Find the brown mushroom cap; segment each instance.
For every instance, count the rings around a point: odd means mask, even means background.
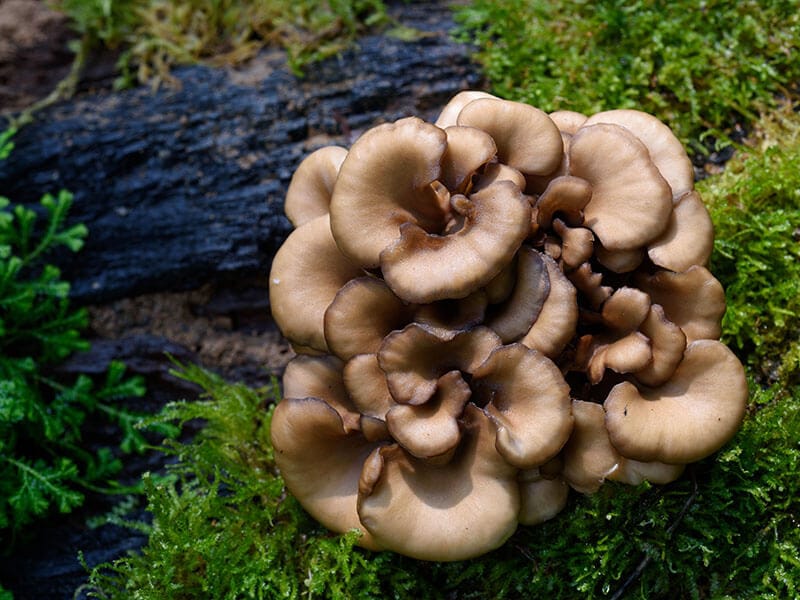
[[[602,285],[603,281],[602,274],[593,272],[591,264],[587,262],[566,274],[567,279],[586,297],[591,307],[596,310],[600,308],[613,292],[613,288]]]
[[[540,196],[536,204],[538,210],[537,217],[538,224],[544,228],[549,228],[556,213],[561,213],[566,215],[568,222],[574,225],[580,225],[583,219],[582,212],[591,199],[592,195],[591,185],[585,180],[575,176],[565,175],[554,178]]]
[[[567,483],[578,492],[589,494],[597,492],[606,478],[618,468],[621,457],[609,440],[605,425],[605,412],[600,404],[578,400],[572,400],[572,411],[574,418],[574,427],[563,451],[564,466],[562,474]]]
[[[436,390],[439,377],[453,369],[470,374],[488,357],[492,350],[501,345],[501,339],[487,327],[476,327],[468,331],[456,332],[445,332],[420,324],[412,323],[402,330],[390,333],[385,339],[378,355],[379,366],[386,374],[387,383],[392,396],[398,403],[421,404],[429,400]]]
[[[569,227],[560,219],[553,220],[553,229],[558,234],[561,239],[561,247],[560,258],[568,269],[574,269],[590,259],[594,251],[594,236],[590,230],[582,227]]]
[[[386,423],[393,438],[408,452],[415,457],[428,459],[445,456],[452,452],[461,439],[461,432],[457,421],[471,395],[471,390],[458,371],[452,371],[439,378],[436,392],[429,402],[419,406],[404,404],[398,404],[391,408],[386,415]]]
[[[644,462],[620,457],[619,467],[608,475],[606,479],[636,486],[645,481],[661,485],[669,483],[679,478],[685,469],[685,464],[667,464],[659,462]]]
[[[588,371],[589,381],[593,384],[599,383],[602,379],[607,368],[619,373],[636,373],[645,368],[652,360],[652,352],[649,339],[639,332],[633,332],[619,339],[612,341],[599,337],[593,346],[588,364]]]
[[[710,216],[697,192],[691,191],[678,199],[670,216],[667,228],[662,235],[649,244],[648,254],[653,263],[661,267],[678,272],[686,271],[693,265],[707,265],[713,246],[713,226]]]
[[[508,181],[500,181],[472,195],[461,204],[465,219],[464,227],[453,234],[441,236],[426,233],[423,229],[411,223],[401,225],[399,239],[380,254],[380,263],[385,281],[400,298],[408,302],[423,304],[443,299],[463,298],[488,283],[509,263],[529,232],[530,205],[517,186]]]
[[[635,372],[636,379],[643,384],[649,386],[660,386],[670,378],[681,361],[686,347],[686,336],[679,327],[667,319],[663,309],[659,304],[652,304],[648,316],[641,325],[640,331],[651,341],[652,362],[642,369]]]
[[[550,291],[536,321],[531,328],[519,341],[530,348],[537,350],[549,358],[557,356],[564,348],[574,334],[578,316],[577,294],[575,289],[552,258],[542,255],[547,272],[550,285]]]
[[[327,352],[323,322],[325,312],[340,288],[348,281],[363,274],[362,270],[345,258],[339,250],[331,234],[328,215],[323,215],[295,229],[279,249],[274,257],[270,274],[269,296],[273,318],[286,338],[299,346],[307,346],[315,350]]]
[[[630,109],[619,109],[595,113],[583,125],[588,126],[600,123],[614,124],[625,128],[635,135],[646,146],[651,159],[671,188],[673,198],[678,198],[692,189],[694,184],[694,171],[690,160],[681,143],[674,135],[669,127],[650,114]]]
[[[637,329],[647,317],[651,306],[650,298],[643,291],[629,287],[621,287],[614,292],[603,305],[601,315],[604,322],[614,332],[625,334],[629,333]]]
[[[385,421],[385,414],[396,404],[389,391],[385,375],[379,366],[377,354],[361,354],[353,357],[345,364],[342,375],[344,385],[353,404],[360,414]]]
[[[544,112],[527,104],[497,99],[477,99],[467,104],[460,112],[457,120],[459,125],[476,127],[488,133],[496,142],[499,161],[512,167],[527,175],[546,175],[557,169],[562,159],[563,147],[561,135],[557,127]]]
[[[499,99],[496,97],[486,92],[474,90],[469,90],[460,92],[451,98],[445,106],[434,124],[441,129],[457,125],[457,119],[458,115],[465,106],[471,102],[478,99]]]
[[[517,271],[516,284],[510,297],[502,305],[498,306],[491,316],[487,320],[487,325],[498,334],[504,343],[515,341],[527,333],[537,319],[550,292],[550,285],[544,260],[539,252],[528,246],[523,246],[517,254]]]
[[[626,250],[642,247],[659,236],[666,227],[672,207],[672,194],[669,186],[651,160],[645,145],[626,129],[616,125],[600,124],[590,126],[584,125],[572,139],[569,152],[570,173],[588,181],[592,187],[592,198],[584,209],[585,225],[593,230],[605,248],[611,250]]]
[[[686,335],[687,343],[700,339],[719,339],[721,332],[721,321],[725,311],[725,295],[722,286],[707,269],[701,266],[694,266],[679,274],[668,271],[659,271],[651,275],[641,274],[635,278],[637,287],[649,295],[654,304],[660,304],[663,308],[667,319],[680,327]]]
[[[462,193],[466,192],[472,176],[477,170],[495,157],[497,149],[493,140],[487,133],[476,128],[455,126],[444,129],[447,136],[447,147],[442,158],[441,165],[442,169],[440,180],[452,193],[458,192]]]
[[[670,379],[660,387],[639,389],[631,382],[620,383],[612,389],[605,401],[606,425],[612,443],[623,456],[641,461],[657,461],[672,464],[693,462],[702,459],[722,447],[737,431],[744,415],[748,391],[743,368],[736,357],[726,346],[715,340],[699,340],[688,345],[683,359]]]
[[[466,330],[483,323],[488,303],[487,293],[482,289],[480,289],[464,298],[448,300],[442,300],[427,304],[417,306],[412,321],[435,328],[446,330]]]
[[[369,442],[358,432],[346,432],[340,416],[330,405],[318,398],[285,399],[276,406],[271,423],[271,438],[275,453],[275,461],[288,489],[315,519],[334,532],[343,533],[354,528],[363,531],[358,543],[366,548],[379,549],[378,545],[362,525],[356,510],[359,480],[363,463],[377,445]]]
[[[477,192],[488,187],[498,181],[510,181],[516,185],[523,191],[526,186],[526,180],[524,175],[514,168],[502,163],[491,163],[486,165],[473,185],[472,192]]]
[[[328,213],[333,188],[341,165],[347,155],[347,149],[336,146],[326,146],[313,152],[302,161],[294,173],[287,191],[285,201],[285,212],[293,226],[297,227],[317,217]]]
[[[420,560],[445,561],[466,560],[501,546],[516,529],[520,505],[517,470],[507,464],[494,448],[495,429],[489,417],[469,402],[462,421],[463,437],[451,461],[444,465],[437,465],[412,457],[399,446],[387,446],[376,450],[365,463],[360,484],[358,511],[361,522],[380,546]]]
[[[645,256],[644,248],[636,248],[625,250],[609,250],[598,244],[595,249],[595,256],[600,265],[616,273],[627,273],[633,271],[641,264]]]
[[[485,405],[485,410],[498,424],[496,448],[508,463],[522,469],[528,469],[541,465],[554,457],[568,439],[572,424],[569,388],[555,364],[540,353],[521,344],[513,344],[497,348],[489,356],[473,373],[472,385],[474,402]]]
[[[520,524],[527,525],[535,525],[551,519],[557,515],[566,505],[570,488],[563,479],[559,477],[548,479],[541,476],[538,468],[521,472],[519,478],[520,484],[520,497],[521,503],[519,517]]]
[[[440,129],[412,116],[390,124],[381,125],[367,131],[354,143],[340,169],[330,204],[331,230],[342,253],[355,263],[366,268],[374,268],[380,264],[380,253],[399,237],[399,225],[412,222],[426,230],[439,230],[445,222],[437,195],[431,184],[439,178],[441,159],[447,147],[446,134]]]
[[[324,333],[329,350],[345,361],[358,354],[377,352],[386,334],[393,330],[403,328],[411,319],[413,308],[405,304],[379,279],[365,276],[351,280],[339,290],[324,314]]]
[[[567,110],[560,110],[549,113],[550,118],[562,133],[566,133],[573,136],[586,121],[588,117],[585,115],[579,112]]]

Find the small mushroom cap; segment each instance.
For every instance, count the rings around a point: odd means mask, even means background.
[[[431,400],[422,405],[417,406],[405,404],[397,404],[386,413],[386,423],[393,438],[410,454],[419,458],[431,458],[440,457],[449,453],[456,447],[461,438],[461,432],[457,421],[471,395],[471,390],[458,371],[452,371],[439,378],[436,392]]]
[[[579,112],[568,110],[560,110],[549,113],[549,117],[556,125],[561,132],[574,135],[578,130],[586,121],[588,117],[585,115]]]
[[[358,432],[346,432],[339,413],[322,400],[317,398],[283,399],[275,409],[271,424],[271,438],[275,453],[275,461],[289,491],[315,519],[334,532],[343,533],[351,529],[360,529],[363,534],[358,541],[359,545],[372,549],[380,548],[361,523],[357,513],[358,484],[363,463],[377,445],[369,442]]]
[[[561,254],[560,258],[567,268],[573,269],[577,267],[590,259],[594,251],[594,236],[590,230],[582,227],[569,227],[560,219],[553,220],[553,229],[558,234],[561,239]]]
[[[572,424],[569,388],[555,364],[540,353],[521,344],[512,344],[495,349],[483,363],[473,373],[472,386],[476,403],[485,405],[485,410],[498,424],[496,448],[508,463],[522,469],[529,469],[543,464],[555,456],[568,439]]]
[[[576,269],[571,271],[566,274],[568,281],[572,283],[587,299],[591,307],[596,310],[600,308],[613,292],[613,288],[602,285],[603,281],[603,274],[593,272],[591,264],[587,262],[581,265]]]
[[[652,361],[644,368],[635,372],[635,376],[638,381],[647,386],[658,386],[663,384],[670,378],[681,361],[686,347],[686,336],[679,327],[667,319],[663,309],[660,305],[656,304],[651,306],[647,317],[641,325],[640,331],[651,341]]]
[[[706,266],[711,253],[714,238],[712,221],[698,193],[692,190],[678,199],[670,216],[667,228],[662,235],[649,244],[648,255],[655,265],[677,272],[687,271],[693,265]]]
[[[313,152],[302,161],[293,175],[286,194],[284,210],[293,226],[297,227],[319,216],[328,214],[332,191],[341,165],[347,155],[347,149],[336,146],[326,146]]]
[[[443,129],[456,125],[458,115],[465,106],[474,100],[481,99],[499,99],[496,97],[486,92],[474,90],[469,90],[460,92],[451,98],[445,106],[437,119],[435,123],[436,126]]]
[[[627,109],[618,109],[597,113],[591,116],[583,125],[588,126],[600,123],[608,123],[624,127],[642,141],[647,148],[651,159],[671,188],[673,198],[678,198],[692,189],[694,184],[694,173],[692,164],[681,143],[674,135],[669,127],[650,114],[635,110]]]
[[[645,145],[626,129],[616,125],[600,124],[590,126],[584,125],[572,139],[569,152],[570,174],[587,180],[592,185],[592,198],[584,209],[585,225],[593,230],[605,248],[611,250],[626,250],[642,247],[659,236],[666,227],[672,207],[672,194],[669,186],[651,160]]]
[[[636,330],[647,317],[651,307],[650,298],[643,292],[635,288],[627,287],[622,287],[617,289],[603,305],[601,315],[604,322],[614,332],[626,334]]]
[[[636,269],[641,264],[645,256],[644,248],[636,248],[624,250],[609,250],[598,244],[595,250],[595,256],[600,265],[616,273],[628,273]]]
[[[505,344],[517,340],[527,333],[537,319],[550,292],[550,285],[544,260],[539,252],[528,246],[523,246],[517,254],[517,273],[516,284],[510,297],[506,302],[496,308],[492,315],[487,319],[487,325],[500,336]]]
[[[412,314],[412,308],[403,303],[380,279],[365,276],[351,280],[339,290],[324,314],[324,333],[329,350],[345,361],[358,354],[377,352],[386,334],[393,330],[401,328],[410,322]]]
[[[561,352],[572,337],[574,333],[578,318],[578,310],[576,289],[565,276],[554,260],[546,255],[541,255],[547,271],[550,287],[550,291],[537,319],[531,328],[519,341],[530,348],[537,350],[549,358],[554,358]]]
[[[451,192],[465,192],[473,174],[481,167],[492,160],[496,154],[496,146],[491,137],[485,132],[475,128],[454,126],[444,129],[447,136],[447,147],[442,158],[441,165],[442,169],[440,180]]]
[[[634,332],[612,342],[602,339],[594,346],[588,365],[589,381],[594,385],[601,381],[607,368],[619,373],[635,373],[645,368],[652,360],[652,353],[649,339],[639,332]]]
[[[465,330],[481,324],[484,320],[488,302],[487,294],[482,288],[464,298],[456,299],[442,300],[427,304],[416,306],[412,320],[418,323],[445,330]]]
[[[723,446],[737,431],[744,415],[748,391],[743,367],[733,353],[723,344],[714,340],[700,340],[689,344],[680,363],[672,377],[660,387],[639,389],[631,382],[620,383],[612,389],[605,401],[606,425],[612,444],[625,457],[641,461],[655,461],[673,464],[694,462],[711,454]]]
[[[568,216],[568,221],[574,225],[580,224],[582,220],[582,212],[591,199],[592,195],[591,185],[585,180],[574,176],[564,175],[555,178],[551,181],[539,198],[536,205],[538,210],[537,221],[541,228],[549,228],[555,215],[561,213]]]
[[[440,177],[440,163],[447,146],[446,135],[441,129],[411,116],[393,123],[381,125],[367,131],[354,143],[342,165],[334,188],[330,206],[331,228],[335,239],[342,253],[355,263],[366,268],[374,268],[380,264],[380,253],[399,237],[398,227],[404,223],[412,223],[428,230],[438,230],[444,225],[444,218],[436,192],[431,184]]]
[[[572,488],[583,494],[592,494],[597,492],[606,478],[618,468],[618,464],[622,458],[611,443],[605,425],[605,411],[600,404],[578,400],[572,400],[572,411],[574,418],[574,427],[563,452],[564,467],[562,476]]]
[[[554,518],[566,505],[570,488],[562,478],[558,477],[553,479],[538,478],[534,479],[520,479],[520,495],[521,505],[518,519],[521,525],[535,525]]]
[[[651,275],[641,274],[635,278],[636,286],[649,295],[653,303],[661,305],[668,320],[679,326],[686,335],[687,343],[701,339],[719,339],[721,332],[721,323],[725,310],[725,293],[720,283],[704,266],[694,266],[679,274],[668,271],[659,271]]]
[[[380,546],[420,560],[443,561],[466,560],[501,546],[516,529],[520,505],[517,470],[506,463],[494,448],[495,429],[489,417],[469,402],[463,417],[463,439],[451,461],[444,465],[436,465],[410,456],[400,446],[387,446],[374,451],[365,464],[360,484],[358,511],[362,523]]]
[[[325,339],[323,321],[325,312],[340,288],[348,281],[363,274],[360,268],[349,261],[340,252],[331,234],[328,215],[323,215],[304,224],[293,231],[276,253],[271,266],[269,292],[272,315],[285,337],[298,346],[306,346],[326,353],[328,349]]]
[[[526,188],[526,180],[524,175],[514,168],[502,163],[488,163],[485,167],[473,185],[472,192],[477,192],[489,186],[498,181],[510,181],[522,190]]]
[[[408,302],[423,304],[444,299],[463,298],[487,284],[509,263],[529,232],[531,206],[519,189],[510,181],[500,181],[472,195],[465,204],[466,220],[463,228],[453,234],[442,236],[430,234],[410,222],[401,226],[399,239],[380,254],[380,263],[385,281],[400,298]]]
[[[353,404],[360,414],[383,420],[387,412],[396,404],[391,395],[384,373],[379,366],[377,354],[361,354],[353,357],[345,364],[342,376],[345,387]]]
[[[630,485],[638,485],[645,481],[661,485],[669,483],[678,479],[685,470],[685,465],[681,464],[667,464],[659,462],[644,462],[620,457],[618,468],[608,475],[606,479]]]
[[[546,175],[558,168],[562,158],[563,146],[560,132],[551,119],[542,111],[527,104],[497,99],[477,99],[466,105],[458,115],[458,125],[476,127],[488,133],[494,140],[497,146],[499,162],[509,165],[527,175]]]
[[[458,332],[443,332],[425,325],[413,323],[402,330],[390,333],[385,339],[378,355],[379,366],[385,372],[389,390],[396,402],[411,404],[421,404],[429,400],[435,392],[439,377],[453,369],[470,375],[502,342],[494,332],[485,327],[476,327],[468,331]]]

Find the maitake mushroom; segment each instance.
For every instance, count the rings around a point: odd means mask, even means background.
[[[450,101],[434,125],[412,117],[368,130],[349,149],[331,148],[314,152],[297,168],[285,207],[296,229],[275,256],[270,277],[270,299],[275,320],[298,354],[284,375],[285,398],[275,409],[271,430],[277,464],[290,491],[315,518],[333,531],[361,530],[361,545],[430,560],[461,560],[499,547],[520,523],[533,524],[553,517],[566,505],[568,488],[592,494],[608,479],[630,483],[674,481],[688,463],[712,454],[732,437],[742,421],[748,391],[741,363],[718,339],[725,305],[721,285],[706,268],[714,237],[708,213],[693,186],[691,165],[677,138],[656,118],[633,110],[608,111],[588,117],[568,110],[548,115],[535,108],[477,92],[463,92]]]

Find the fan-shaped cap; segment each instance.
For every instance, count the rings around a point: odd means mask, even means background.
[[[579,112],[568,110],[560,110],[549,113],[550,118],[562,133],[566,133],[573,136],[586,121],[588,117],[585,115]]]
[[[399,446],[387,446],[374,451],[365,464],[359,487],[358,513],[361,521],[378,545],[417,559],[437,561],[465,560],[499,547],[516,530],[520,505],[516,469],[508,465],[496,451],[494,445],[495,431],[490,419],[478,408],[468,402],[462,422],[463,437],[453,458],[446,465],[438,465],[412,457]]]
[[[496,97],[486,92],[475,90],[467,90],[458,93],[450,99],[443,109],[436,121],[435,125],[443,129],[456,125],[458,115],[465,106],[474,100],[481,99],[499,99]]]
[[[631,382],[620,383],[612,389],[605,401],[606,425],[612,443],[623,456],[642,461],[658,461],[672,464],[693,462],[702,459],[722,447],[737,431],[744,415],[748,390],[743,367],[735,356],[726,346],[715,340],[698,340],[687,347],[683,359],[670,379],[658,388],[639,388]]]
[[[557,515],[566,505],[570,488],[560,476],[550,479],[542,477],[538,468],[520,472],[519,477],[521,507],[519,515],[519,523],[525,525],[535,525],[551,519]]]
[[[496,154],[496,146],[491,137],[485,132],[472,127],[464,127],[454,126],[444,129],[447,136],[447,147],[442,158],[441,165],[442,169],[440,180],[451,193],[465,193],[471,181],[471,177],[481,167],[492,160]]]
[[[292,176],[286,195],[284,210],[291,223],[297,227],[319,216],[328,214],[332,191],[341,165],[347,155],[347,149],[336,146],[326,146],[313,152],[302,161]]]
[[[692,190],[678,199],[670,216],[667,228],[661,236],[651,242],[648,249],[648,254],[653,263],[661,267],[678,272],[686,271],[693,265],[706,266],[713,247],[714,234],[711,219],[698,193]]]

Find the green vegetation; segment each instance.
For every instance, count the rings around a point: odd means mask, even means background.
[[[678,2],[605,0],[589,2],[514,0],[475,0],[457,11],[461,39],[478,44],[477,58],[481,61],[493,92],[505,98],[524,101],[546,110],[569,109],[589,113],[615,108],[634,108],[654,114],[668,123],[683,141],[701,149],[699,139],[707,135],[726,137],[740,124],[747,124],[755,120],[757,102],[771,103],[774,95],[800,79],[800,63],[795,59],[800,42],[800,14],[793,0],[746,1],[735,2],[684,0]]]
[[[607,483],[595,496],[573,495],[567,508],[552,521],[536,527],[522,527],[503,548],[478,559],[457,563],[424,563],[388,553],[372,553],[354,547],[354,535],[334,536],[319,527],[285,491],[275,468],[268,436],[271,401],[277,400],[277,389],[254,390],[227,383],[194,367],[184,367],[182,375],[206,390],[204,402],[172,404],[155,420],[164,424],[202,418],[207,423],[201,434],[190,443],[168,442],[163,450],[177,459],[166,482],[145,477],[148,507],[155,519],[147,527],[151,538],[143,551],[92,571],[90,593],[103,599],[210,598],[492,598],[544,597],[551,598],[791,598],[800,595],[800,531],[796,521],[800,505],[800,481],[795,474],[800,445],[800,386],[797,382],[799,247],[800,117],[790,112],[764,123],[758,149],[743,149],[726,174],[704,181],[701,191],[710,206],[718,233],[713,265],[728,291],[729,312],[724,323],[724,337],[746,361],[751,385],[750,413],[737,437],[716,456],[689,467],[685,476],[671,485],[631,487]]]
[[[109,489],[107,481],[121,465],[108,446],[92,452],[81,443],[81,427],[88,414],[99,413],[122,429],[122,451],[141,449],[145,443],[141,433],[133,428],[135,417],[115,403],[116,399],[141,395],[145,392],[140,378],[124,378],[124,365],[117,363],[110,364],[104,381],[97,383],[87,376],[67,377],[60,375],[55,367],[71,354],[88,348],[88,343],[79,336],[87,322],[86,310],[71,310],[68,303],[69,284],[60,279],[59,269],[42,261],[46,253],[60,246],[75,252],[81,248],[88,231],[81,225],[65,226],[64,222],[72,200],[70,193],[62,191],[57,197],[47,194],[41,200],[41,211],[46,217],[46,225],[37,228],[37,212],[23,206],[12,206],[6,198],[0,197],[0,553],[9,550],[15,538],[30,522],[55,510],[65,513],[82,504],[85,490]],[[11,149],[10,133],[0,134],[0,156],[7,156]]]

